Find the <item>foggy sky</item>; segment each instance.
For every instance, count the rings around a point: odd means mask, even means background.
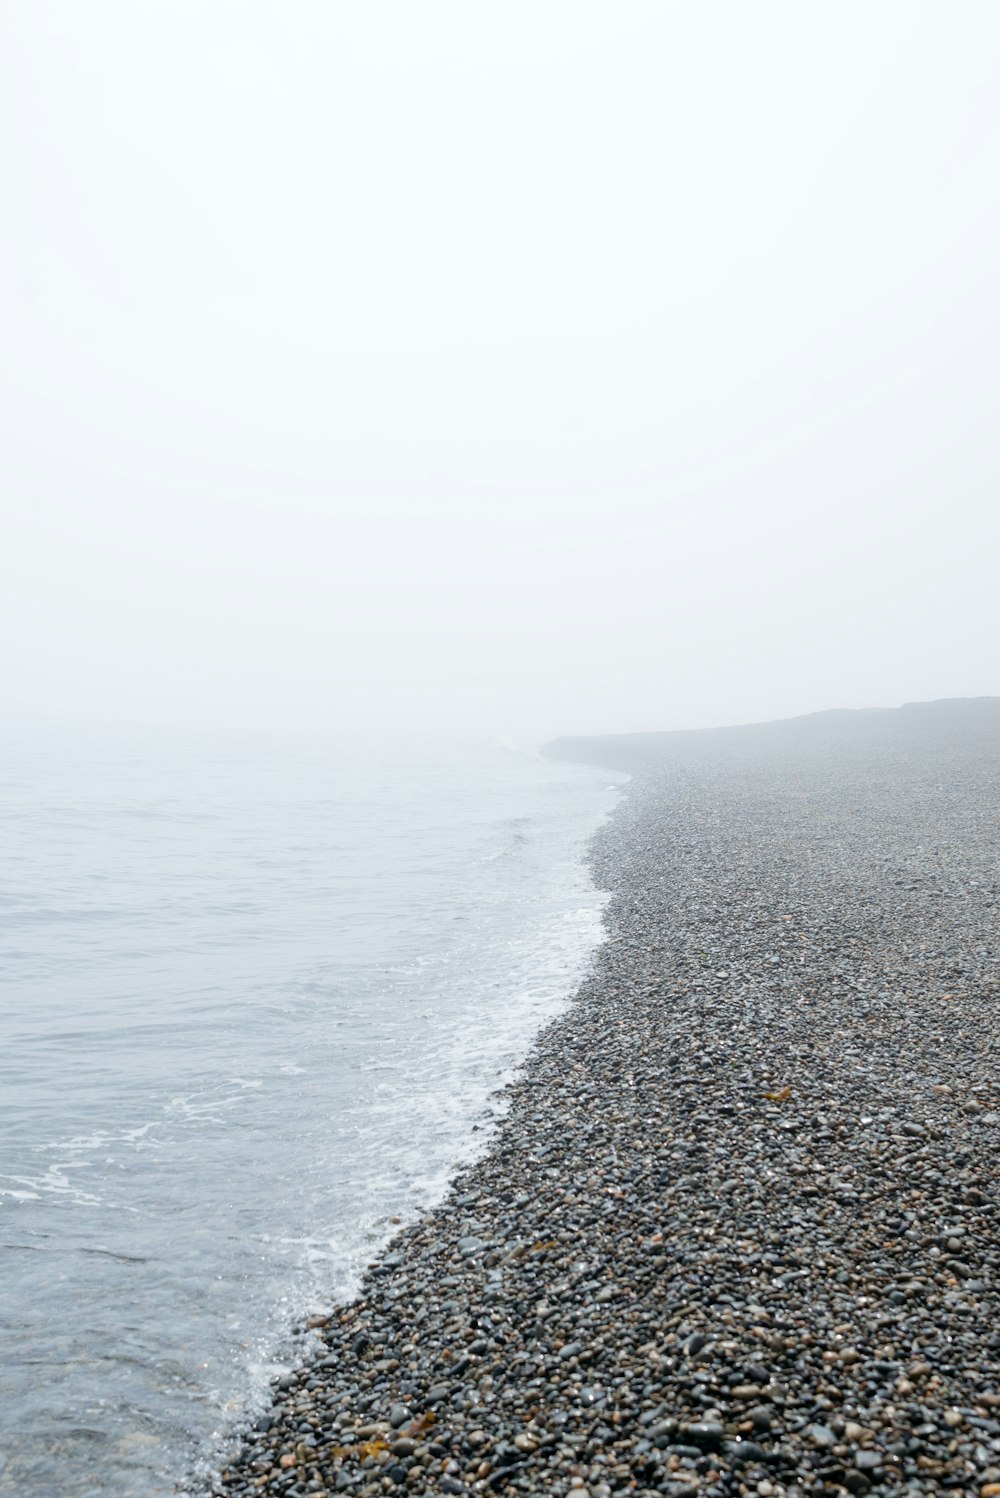
[[[992,0],[815,0],[602,0],[6,0],[0,9],[1,375],[0,714],[296,729],[439,729],[526,735],[696,726],[999,689],[1000,7]]]

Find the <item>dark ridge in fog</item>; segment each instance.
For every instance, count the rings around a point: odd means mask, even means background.
[[[550,757],[631,770],[646,763],[719,756],[821,752],[833,746],[849,749],[852,745],[875,751],[896,752],[907,736],[918,730],[924,749],[937,744],[943,751],[958,738],[994,734],[1000,731],[1000,696],[977,696],[908,703],[893,709],[832,709],[787,719],[710,729],[658,731],[596,736],[562,736],[543,746],[542,753]]]

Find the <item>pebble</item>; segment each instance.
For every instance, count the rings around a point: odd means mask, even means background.
[[[744,729],[559,745],[561,752],[631,770],[627,793],[592,845],[594,877],[611,892],[607,941],[571,1007],[544,1031],[512,1085],[485,1154],[460,1172],[445,1200],[397,1234],[352,1301],[314,1322],[317,1359],[275,1384],[273,1405],[210,1484],[218,1498],[296,1498],[328,1492],[371,1498],[394,1492],[512,1498],[672,1494],[674,1498],[819,1498],[840,1493],[1000,1495],[1000,1254],[996,1160],[1000,1154],[998,802],[1000,711],[993,699]]]

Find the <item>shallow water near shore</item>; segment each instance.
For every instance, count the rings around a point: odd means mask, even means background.
[[[441,1192],[456,1163],[474,1153],[497,1091],[542,1025],[576,988],[601,937],[603,900],[582,862],[587,841],[626,777],[586,766],[552,763],[504,745],[295,746],[55,739],[38,734],[4,742],[0,798],[5,844],[0,1033],[0,1492],[36,1495],[163,1495],[216,1455],[230,1428],[265,1400],[273,1374],[302,1347],[289,1332],[309,1311],[350,1293],[377,1246]]]

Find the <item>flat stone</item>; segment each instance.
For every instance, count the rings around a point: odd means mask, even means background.
[[[696,1446],[709,1450],[718,1447],[721,1443],[725,1435],[724,1426],[720,1423],[708,1421],[685,1424],[682,1428],[682,1433],[685,1438]]]
[[[829,1448],[835,1445],[837,1439],[833,1431],[827,1426],[820,1424],[812,1424],[808,1427],[807,1435],[814,1446],[821,1449]]]

